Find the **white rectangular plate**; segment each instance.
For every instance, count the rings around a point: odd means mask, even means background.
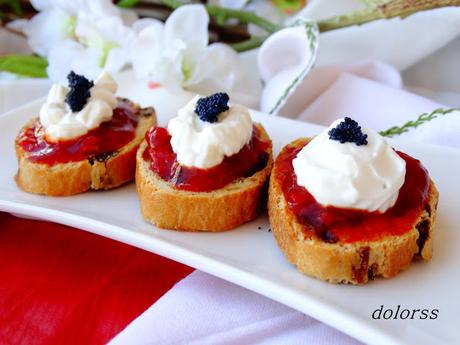
[[[430,172],[440,191],[440,200],[435,238],[434,257],[430,263],[416,262],[406,271],[391,279],[378,279],[364,286],[333,285],[304,276],[286,261],[273,238],[266,215],[233,231],[221,233],[188,233],[160,230],[145,222],[140,215],[138,202],[133,184],[109,192],[92,192],[70,197],[54,198],[31,195],[18,190],[13,180],[17,167],[14,151],[14,138],[21,126],[30,118],[38,113],[40,102],[35,102],[0,117],[0,150],[1,154],[0,185],[0,210],[17,213],[61,223],[98,234],[165,256],[245,287],[314,317],[364,342],[376,344],[460,344],[460,333],[458,329],[460,318],[460,277],[458,265],[460,261],[460,234],[457,230],[460,219],[459,205],[460,199],[460,150],[429,146],[394,143],[397,147],[420,159]],[[277,117],[273,117],[253,112],[253,118],[263,124],[274,141],[275,153],[284,145],[293,139],[318,133],[322,127]],[[373,320],[371,314],[382,305],[395,310],[399,304],[402,309],[439,309],[439,317],[434,320]],[[160,124],[165,125],[165,119],[160,119]]]

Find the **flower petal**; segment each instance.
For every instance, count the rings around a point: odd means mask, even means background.
[[[114,4],[112,0],[87,0],[86,3],[90,12],[94,14],[99,14],[102,16],[101,17],[109,15],[113,15],[117,16],[120,15],[120,9],[116,6]]]
[[[308,21],[299,20],[292,26],[277,32],[268,38],[259,50],[258,61],[259,73],[265,83],[265,87],[261,99],[261,110],[271,114],[277,114],[280,109],[286,102],[289,97],[296,89],[311,69],[316,59],[318,47],[318,39],[319,33],[316,24]]]
[[[54,6],[54,1],[52,0],[30,0],[30,2],[34,8],[38,11],[43,11]]]
[[[105,40],[113,42],[119,45],[124,47],[128,45],[135,37],[135,31],[131,28],[125,25],[124,24],[121,18],[113,16],[102,18],[95,22],[93,21],[80,19],[78,26],[77,24],[76,32],[78,36],[85,36],[85,32],[91,35],[90,29],[94,30],[93,33],[97,33]]]
[[[66,78],[69,72],[73,70],[78,74],[83,75],[89,79],[93,79],[97,77],[101,70],[97,62],[99,57],[98,51],[94,49],[89,49],[74,41],[70,40],[63,40],[54,46],[50,51],[48,57],[48,64],[47,72],[50,79],[57,82],[66,83]]]
[[[235,82],[241,77],[242,70],[240,60],[238,54],[230,46],[220,43],[215,43],[208,46],[205,52],[201,57],[192,76],[186,81],[186,86],[190,86],[194,85],[197,87],[201,82],[203,88],[205,84],[208,89],[210,89],[203,93],[209,93],[216,90],[229,91],[233,87]]]
[[[161,55],[157,63],[157,67],[154,72],[150,74],[150,79],[155,82],[159,84],[172,90],[177,90],[181,89],[183,81],[183,76],[181,63],[179,59],[169,59]]]
[[[139,33],[150,26],[155,25],[159,25],[162,27],[164,26],[163,22],[153,18],[141,18],[143,19],[139,19],[132,24],[132,28],[135,32]]]
[[[136,37],[135,31],[131,28],[125,26],[119,17],[112,16],[99,19],[98,21],[93,21],[86,18],[80,18],[76,30],[77,39],[86,46],[90,48],[96,49],[99,53],[98,63],[100,67],[108,70],[113,73],[117,72],[127,64],[129,55],[127,51],[131,43]]]
[[[158,67],[157,62],[158,64],[159,56],[163,49],[162,45],[163,37],[163,24],[159,22],[155,22],[140,31],[138,35],[129,46],[130,54],[132,65],[136,75],[140,79],[145,78],[155,71]]]
[[[24,25],[23,29],[25,34],[27,35],[29,44],[33,51],[40,55],[47,55],[48,51],[55,45],[62,40],[72,36],[74,29],[75,18],[70,15],[66,12],[58,8],[53,8],[55,9],[46,10],[37,14]]]
[[[204,6],[200,4],[193,4],[191,5],[185,5],[180,7],[169,16],[165,24],[165,38],[166,42],[173,42],[178,40],[183,42],[187,45],[197,45],[204,48],[208,43],[208,32],[209,16]]]
[[[128,65],[129,61],[129,54],[126,49],[118,48],[113,48],[109,51],[104,67],[103,65],[104,69],[113,74],[120,72],[124,67]]]

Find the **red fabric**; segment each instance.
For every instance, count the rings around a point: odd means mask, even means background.
[[[139,249],[79,230],[52,223],[20,219],[4,213],[0,213],[0,344],[103,344],[120,332],[123,328],[144,311],[175,284],[179,280],[189,274],[194,269]]]

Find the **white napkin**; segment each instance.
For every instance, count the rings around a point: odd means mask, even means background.
[[[339,117],[349,116],[365,126],[380,130],[394,125],[398,125],[416,118],[418,114],[435,109],[440,107],[440,105],[430,100],[395,87],[390,87],[372,80],[345,72],[340,75],[335,82],[332,83],[327,90],[314,100],[305,111],[298,116],[299,120],[325,125],[329,125],[334,120]]]
[[[111,344],[247,344],[355,344],[359,342],[309,317],[250,291],[204,273],[196,271],[179,283],[123,331],[112,340]],[[301,120],[327,125],[338,117],[350,116],[356,119],[362,124],[380,130],[412,120],[421,113],[431,111],[442,106],[434,102],[401,89],[401,83],[397,72],[389,66],[381,63],[364,62],[356,64],[344,66],[342,71],[336,66],[329,70],[321,70],[314,80],[321,74],[325,79],[310,83],[309,93],[321,95],[312,101],[306,93],[309,106],[300,116]],[[402,136],[403,138],[437,144],[460,146],[460,113],[455,113],[432,121]],[[292,108],[302,108],[297,103]]]
[[[354,26],[339,30],[330,31],[320,35],[320,46],[317,64],[323,66],[332,64],[352,62],[363,59],[376,59],[390,64],[402,71],[428,56],[454,39],[460,34],[460,8],[449,7],[430,11],[421,12],[410,16],[402,20],[398,18],[376,21],[359,26]],[[316,19],[322,19],[364,8],[366,2],[361,0],[311,0],[299,16]]]
[[[435,99],[444,104],[454,107],[460,107],[460,66],[459,62],[460,42],[460,37],[459,37],[441,49],[402,73],[405,84],[415,90],[417,93],[425,95],[430,98]]]
[[[396,88],[401,88],[402,84],[401,75],[394,67],[375,60],[364,60],[347,64],[333,65],[326,67],[318,67],[311,70],[302,83],[300,83],[296,90],[290,97],[288,101],[281,109],[280,114],[286,117],[296,118],[306,109],[341,76],[345,72],[368,79]]]
[[[349,116],[358,121],[361,125],[378,130],[384,130],[396,125],[400,126],[408,121],[414,120],[422,113],[431,112],[436,109],[446,107],[428,99],[398,88],[393,87],[347,73],[342,73],[334,83],[312,103],[297,119],[327,126],[337,118]],[[429,144],[460,147],[460,112],[455,112],[444,116],[440,116],[428,123],[395,137],[395,140],[410,140]]]
[[[109,344],[113,345],[132,344],[140,345],[145,344],[198,344],[202,345],[211,344],[223,345],[228,344],[319,344],[335,344],[340,345],[360,343],[334,329],[319,322],[312,318],[285,306],[233,284],[199,271],[195,271],[184,279],[114,338]]]

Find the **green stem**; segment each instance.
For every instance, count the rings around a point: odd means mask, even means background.
[[[367,9],[318,21],[319,32],[324,32],[344,28],[351,26],[364,24],[373,21],[383,19],[389,19],[397,17],[404,18],[416,13],[422,11],[451,6],[460,6],[460,0],[393,0]],[[258,26],[270,33],[272,33],[282,28],[252,13],[243,11],[224,8],[213,6],[206,6],[209,14],[215,18],[219,24],[225,23],[228,19],[233,18],[237,19],[244,23],[250,23]],[[240,52],[256,48],[260,46],[268,36],[264,37],[252,37],[248,40],[232,45],[236,49]],[[178,0],[160,0],[161,3],[173,9],[190,2]]]
[[[124,8],[131,8],[138,4],[140,0],[120,0],[117,2],[117,6]]]
[[[232,48],[238,52],[242,52],[257,48],[258,47],[263,43],[268,36],[252,36],[247,40],[240,42],[232,44],[231,45]]]
[[[419,116],[416,120],[407,122],[403,125],[401,127],[395,126],[383,131],[378,132],[383,136],[391,137],[395,135],[399,135],[403,133],[408,132],[411,128],[415,128],[436,118],[439,116],[443,116],[449,114],[453,112],[458,111],[458,109],[445,109],[439,108],[430,113],[424,113]]]
[[[176,9],[181,6],[185,4],[189,4],[191,2],[189,1],[171,0],[160,0],[159,2],[164,5],[169,7],[172,9]]]
[[[247,24],[253,24],[264,30],[269,33],[273,33],[281,29],[281,27],[263,18],[258,16],[252,12],[243,11],[225,8],[214,6],[206,5],[206,8],[210,16],[215,17],[219,25],[224,25],[228,19],[237,19],[241,22]]]
[[[389,19],[399,17],[403,19],[418,12],[451,6],[460,6],[460,0],[393,0],[393,1],[363,10],[319,21],[318,25],[320,32],[324,32],[356,25],[359,25],[381,19]]]
[[[269,33],[277,32],[281,27],[263,18],[258,16],[252,12],[245,11],[226,8],[221,7],[217,6],[205,5],[206,8],[210,16],[214,17],[219,25],[223,25],[230,19],[238,19],[241,23],[252,24],[256,25]],[[172,9],[176,9],[182,5],[190,3],[189,1],[171,0],[160,0],[160,3],[171,8]]]

